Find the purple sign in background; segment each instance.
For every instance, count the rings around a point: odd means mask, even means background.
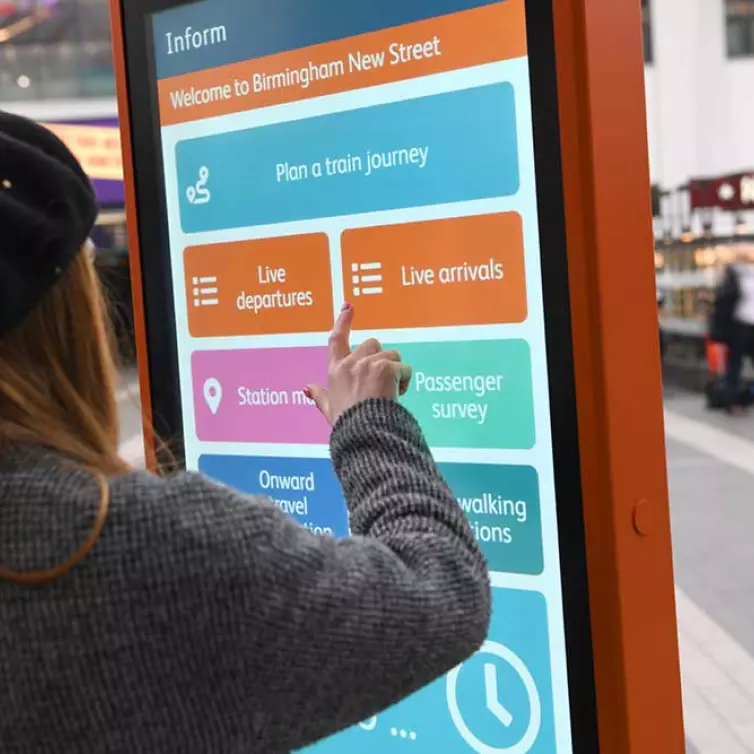
[[[309,444],[328,444],[330,428],[313,403],[302,392],[309,383],[325,384],[327,366],[327,349],[323,347],[286,348],[221,351],[199,351],[192,354],[193,389],[197,437],[204,442],[231,442]]]
[[[98,180],[92,179],[92,185],[93,185],[100,205],[104,207],[123,207],[125,203],[124,185],[123,181],[113,180]],[[108,127],[117,127],[120,125],[116,117],[112,119],[88,120],[75,120],[57,121],[63,125],[101,126]]]

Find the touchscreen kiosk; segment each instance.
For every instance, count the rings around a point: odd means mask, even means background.
[[[561,174],[553,4],[520,0],[198,0],[114,0],[115,38],[133,217],[134,272],[146,403],[160,433],[180,441],[184,463],[244,492],[263,494],[316,535],[342,537],[349,531],[346,505],[328,457],[329,428],[303,390],[308,383],[325,381],[327,335],[344,301],[355,305],[355,341],[374,335],[414,367],[414,379],[403,401],[416,417],[488,560],[493,582],[493,620],[481,652],[426,689],[361,724],[313,747],[323,754],[371,753],[586,754],[600,750],[594,633],[622,631],[590,614],[576,394],[563,181]],[[671,691],[662,740],[678,734],[677,696]],[[617,715],[628,748],[629,698],[623,687]],[[661,531],[658,581],[667,586],[669,546]],[[672,632],[672,589],[664,591],[664,626]],[[661,432],[659,409],[648,432]],[[598,569],[616,566],[604,557]]]

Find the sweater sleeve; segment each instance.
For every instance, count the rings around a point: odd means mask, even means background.
[[[353,537],[339,541],[310,533],[265,499],[245,497],[189,473],[167,481],[159,503],[164,545],[159,559],[169,567],[154,598],[159,602],[175,663],[190,670],[196,710],[224,709],[222,714],[251,720],[261,751],[277,752],[300,748],[371,716],[442,675],[474,652],[485,639],[490,617],[490,589],[485,563],[462,511],[437,470],[416,421],[394,401],[367,401],[349,411],[334,427],[331,454],[350,508]],[[201,702],[204,692],[213,697]]]

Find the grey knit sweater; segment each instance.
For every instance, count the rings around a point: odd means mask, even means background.
[[[350,507],[353,538],[339,541],[311,534],[264,499],[245,497],[188,472],[164,480],[138,471],[111,480],[111,510],[99,540],[87,557],[66,576],[39,588],[0,583],[0,752],[171,753],[229,754],[236,752],[288,753],[371,716],[446,672],[476,650],[487,634],[490,606],[487,568],[460,509],[437,470],[414,418],[392,401],[368,401],[352,409],[338,423],[332,436],[332,457]],[[0,455],[0,562],[16,571],[45,569],[63,561],[86,540],[99,505],[98,487],[91,476],[64,467],[63,459],[46,451],[16,448]]]

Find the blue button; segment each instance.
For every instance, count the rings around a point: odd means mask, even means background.
[[[204,455],[199,458],[199,470],[218,481],[247,494],[263,495],[273,500],[276,505],[314,533],[345,537],[349,532],[347,509],[340,484],[328,459],[281,458],[234,456]]]
[[[319,754],[451,754],[474,751],[478,754],[555,754],[555,744],[552,689],[546,603],[541,593],[513,590],[493,589],[493,618],[488,640],[481,651],[443,678],[386,711],[307,750]],[[567,698],[561,702],[567,707]]]
[[[513,195],[519,190],[519,178],[514,90],[508,82],[465,90],[178,142],[176,150],[181,222],[186,233],[297,221]]]

